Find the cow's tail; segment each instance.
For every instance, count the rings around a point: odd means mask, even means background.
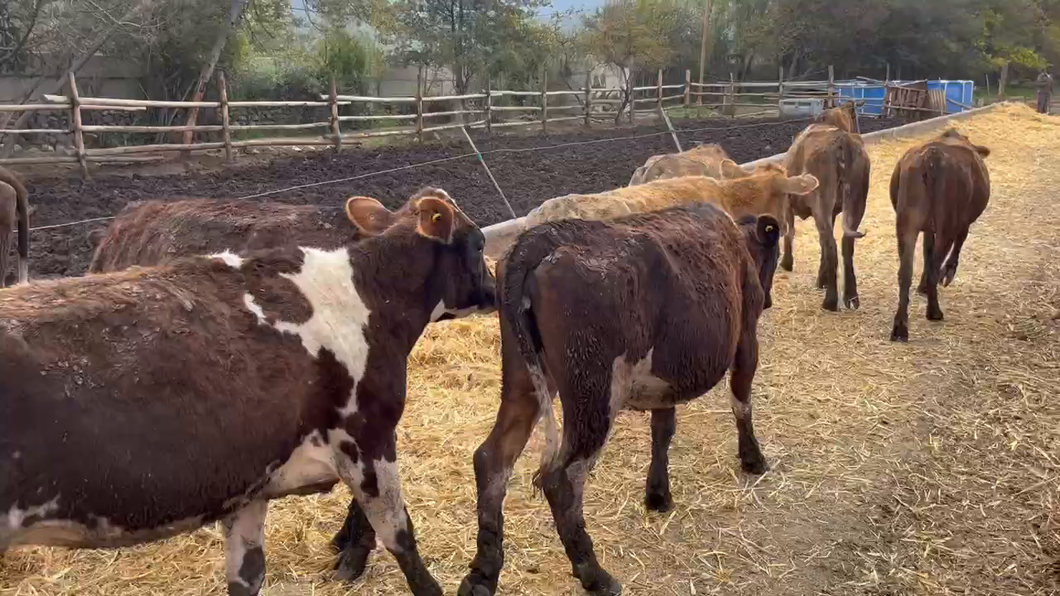
[[[529,371],[539,405],[539,414],[544,425],[546,441],[539,468],[534,475],[534,486],[540,488],[542,478],[558,458],[561,442],[558,426],[553,410],[552,395],[548,387],[540,332],[527,288],[527,284],[536,269],[560,244],[552,227],[547,224],[525,234],[515,245],[505,261],[500,306],[500,315],[509,325],[517,347]]]
[[[848,134],[841,137],[841,150],[837,153],[840,154],[837,180],[843,214],[842,223],[844,237],[857,239],[865,236],[864,232],[858,231],[855,221],[855,211],[861,208],[855,204],[855,189],[851,179],[854,172],[856,146],[851,136]]]
[[[18,243],[17,247],[19,256],[18,275],[18,283],[22,284],[28,282],[29,234],[29,216],[28,193],[22,182],[10,171],[0,167],[0,181],[9,185],[16,191],[16,207],[18,223]]]
[[[946,177],[942,172],[944,155],[942,151],[934,146],[930,146],[925,153],[925,157],[923,173],[924,189],[936,199],[931,204],[937,204],[946,197]],[[928,216],[933,218],[933,210]]]

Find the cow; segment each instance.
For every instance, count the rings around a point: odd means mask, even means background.
[[[816,284],[817,288],[826,290],[822,308],[829,311],[838,311],[837,249],[834,237],[835,218],[842,212],[843,239],[842,244],[844,279],[844,303],[847,308],[856,309],[860,306],[853,260],[855,240],[865,236],[858,229],[866,209],[870,172],[870,161],[860,135],[850,133],[830,125],[812,124],[799,135],[785,157],[785,164],[789,175],[812,174],[818,179],[819,185],[815,193],[799,196],[794,194],[788,204],[785,226],[784,252],[780,267],[788,271],[793,271],[794,215],[804,220],[812,216],[817,228],[821,250],[821,257]]]
[[[938,283],[948,287],[956,275],[961,250],[967,238],[970,227],[986,209],[990,195],[990,176],[984,160],[990,153],[989,148],[975,144],[955,129],[948,129],[935,139],[910,149],[897,163],[890,182],[890,199],[896,214],[896,232],[900,265],[898,277],[899,285],[899,302],[891,335],[891,341],[908,341],[908,318],[909,296],[917,240],[920,233],[924,234],[923,251],[924,267],[918,291],[928,296],[926,318],[931,321],[944,320],[938,299]]]
[[[660,179],[694,175],[722,179],[746,177],[749,173],[738,166],[718,144],[705,144],[680,153],[653,156],[634,172],[628,186],[634,186]]]
[[[0,166],[0,288],[8,287],[8,276],[12,237],[16,230],[18,235],[16,275],[17,283],[24,285],[28,280],[29,224],[30,213],[27,190],[18,177],[11,171]]]
[[[758,361],[757,321],[764,308],[770,307],[770,291],[778,256],[779,222],[771,216],[745,216],[736,221],[711,203],[700,203],[605,221],[569,219],[544,223],[522,233],[498,268],[501,323],[502,397],[494,428],[473,455],[478,501],[478,551],[458,591],[461,596],[494,595],[503,561],[502,507],[511,470],[540,418],[546,430],[546,444],[534,482],[545,494],[574,574],[587,591],[601,595],[619,594],[621,585],[598,564],[581,510],[584,483],[619,411],[631,409],[652,412],[652,460],[646,484],[646,507],[661,512],[672,506],[666,453],[675,430],[675,407],[706,393],[731,370],[732,405],[738,434],[738,456],[745,472],[763,474],[768,468],[752,429],[751,388]],[[559,393],[563,411],[562,440],[553,417],[553,392]]]
[[[657,180],[641,185],[626,187],[592,195],[568,195],[548,200],[525,216],[527,226],[561,218],[599,219],[656,210],[703,201],[715,203],[734,217],[767,213],[780,219],[786,211],[787,196],[811,193],[819,182],[811,175],[789,177],[781,166],[771,165],[759,169],[744,178],[725,180],[696,176]]]
[[[860,126],[857,111],[857,103],[853,101],[848,101],[839,106],[826,110],[819,114],[815,120],[817,122],[833,126],[849,133],[855,133],[860,134]]]
[[[419,555],[411,522],[403,503],[397,464],[396,431],[405,403],[407,356],[440,303],[447,309],[495,310],[495,282],[483,259],[484,235],[441,189],[426,188],[395,213],[368,197],[350,198],[345,212],[366,239],[334,249],[288,246],[238,256],[230,252],[179,259],[162,266],[30,284],[0,293],[0,550],[21,544],[79,547],[121,547],[172,536],[220,519],[224,531],[228,594],[235,596],[258,595],[264,577],[263,524],[270,499],[330,490],[340,479],[354,493],[352,536],[361,571],[377,536],[396,558],[414,595],[442,594]]]
[[[237,254],[294,243],[328,249],[337,248],[360,238],[357,228],[350,224],[342,208],[233,200],[186,199],[171,201],[151,201],[135,202],[125,206],[103,232],[94,232],[89,239],[96,247],[89,271],[95,273],[117,271],[133,265],[154,266],[183,256],[209,254],[229,250]]]

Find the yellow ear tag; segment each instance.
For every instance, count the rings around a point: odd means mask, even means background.
[[[768,225],[765,227],[765,231],[768,232],[772,232],[774,228],[772,225]]]
[[[432,215],[431,220],[436,223],[440,221],[442,218],[442,214],[440,213],[436,213]]]

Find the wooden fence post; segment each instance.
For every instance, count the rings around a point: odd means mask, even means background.
[[[684,101],[684,105],[686,109],[690,107],[691,89],[691,73],[690,69],[686,69],[685,74]]]
[[[828,70],[828,97],[827,102],[826,109],[834,108],[834,96],[835,90],[834,69],[833,65],[829,65]]]
[[[662,118],[663,114],[663,70],[659,68],[657,75],[657,107]]]
[[[784,96],[784,68],[782,64],[778,69],[778,117],[782,117],[782,108]]]
[[[542,110],[541,114],[542,124],[542,133],[547,135],[547,123],[548,115],[547,110],[548,106],[547,103],[547,69],[543,69],[542,76],[541,106]]]
[[[331,133],[332,131],[335,152],[338,153],[341,149],[342,144],[339,118],[337,84],[333,76],[330,83],[330,93],[329,100]]]
[[[486,82],[485,114],[485,125],[487,134],[492,134],[492,94],[491,79],[489,73],[487,73]]]
[[[629,99],[628,106],[628,119],[631,126],[635,124],[635,102],[636,98],[635,83],[632,71],[627,78],[627,90]]]
[[[587,128],[591,128],[592,89],[591,86],[592,81],[591,74],[591,69],[586,72],[585,91],[585,103],[584,126]]]
[[[71,107],[71,125],[74,144],[81,173],[83,178],[87,179],[88,173],[82,126],[82,116],[80,106],[80,100],[73,71],[68,71],[69,100]]]
[[[423,123],[423,67],[421,66],[418,72],[417,77],[416,106],[416,132],[418,139],[421,144],[424,142]]]
[[[736,98],[735,93],[734,74],[730,71],[730,84],[728,87],[727,99],[728,98],[730,116],[735,118],[736,114],[736,110],[735,101]]]
[[[226,162],[232,162],[232,150],[230,124],[230,117],[226,81],[223,70],[218,72],[217,82],[220,102],[220,107],[222,123],[222,131]]]

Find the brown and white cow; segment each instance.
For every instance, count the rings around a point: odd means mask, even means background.
[[[785,164],[789,175],[812,174],[818,179],[819,185],[815,193],[791,197],[785,227],[784,250],[781,267],[788,271],[793,270],[794,215],[804,220],[812,216],[817,228],[821,249],[821,257],[816,286],[827,290],[821,308],[832,311],[838,311],[837,249],[834,237],[835,218],[842,212],[843,239],[842,244],[844,279],[844,304],[853,310],[860,306],[853,260],[855,240],[865,235],[857,230],[865,213],[869,184],[870,160],[860,135],[850,133],[829,125],[812,124],[798,136],[786,156]]]
[[[502,398],[495,425],[474,456],[478,501],[478,552],[458,592],[463,596],[483,596],[495,593],[503,561],[502,507],[511,470],[539,419],[544,421],[547,443],[535,481],[547,497],[562,544],[583,587],[596,595],[618,594],[621,586],[598,564],[582,513],[583,485],[616,417],[624,409],[652,411],[652,461],[647,481],[646,507],[662,512],[671,507],[667,453],[675,428],[675,407],[707,392],[731,370],[732,405],[738,433],[738,454],[744,470],[760,475],[768,468],[752,430],[751,388],[758,361],[757,322],[768,300],[778,256],[779,222],[770,216],[734,219],[714,205],[703,203],[606,221],[564,220],[545,223],[523,233],[499,266],[502,356]],[[551,408],[555,390],[559,393],[563,411],[562,440]]]
[[[781,166],[771,164],[760,168],[745,177],[731,180],[721,180],[700,176],[693,176],[656,180],[645,184],[621,188],[591,195],[568,195],[547,200],[524,218],[528,226],[564,218],[601,219],[657,210],[700,202],[709,202],[717,205],[733,216],[770,214],[779,219],[785,214],[789,195],[803,195],[813,191],[819,182],[811,175],[789,176]]]
[[[361,235],[355,226],[351,225],[341,208],[232,200],[187,199],[171,201],[148,201],[131,203],[123,208],[102,234],[95,233],[99,238],[89,271],[95,273],[118,271],[134,265],[152,266],[186,256],[217,253],[227,250],[238,254],[295,243],[300,245],[332,249],[360,239]]]
[[[955,277],[961,250],[969,232],[969,228],[986,209],[990,194],[990,176],[984,160],[990,153],[989,148],[973,144],[955,129],[949,129],[935,139],[907,151],[897,164],[890,181],[890,197],[897,216],[896,231],[900,264],[899,273],[899,301],[891,336],[891,341],[907,341],[909,296],[917,239],[921,232],[924,236],[923,251],[924,267],[918,291],[928,295],[927,315],[927,320],[940,321],[944,319],[938,300],[938,284],[949,285]]]
[[[634,172],[628,186],[634,186],[661,179],[689,176],[705,176],[718,179],[742,178],[750,174],[732,160],[719,144],[704,144],[680,153],[653,156]]]
[[[16,269],[17,283],[26,283],[28,279],[29,223],[29,213],[28,194],[26,188],[14,173],[0,166],[0,288],[8,286],[8,275],[12,236],[17,228],[18,240],[17,251],[18,259]]]
[[[412,525],[402,500],[394,432],[405,403],[407,356],[440,302],[450,309],[494,309],[494,281],[483,260],[484,235],[441,190],[427,188],[394,214],[370,197],[349,200],[348,216],[368,239],[333,250],[290,246],[241,256],[230,253],[182,259],[163,266],[31,284],[0,293],[0,551],[19,543],[76,547],[118,547],[163,538],[221,519],[226,537],[226,575],[230,595],[257,595],[264,579],[263,526],[269,499],[328,489],[341,479],[357,498],[353,510],[359,546],[375,542],[376,534],[397,560],[414,595],[442,594],[418,554]],[[370,549],[361,548],[361,570]]]

